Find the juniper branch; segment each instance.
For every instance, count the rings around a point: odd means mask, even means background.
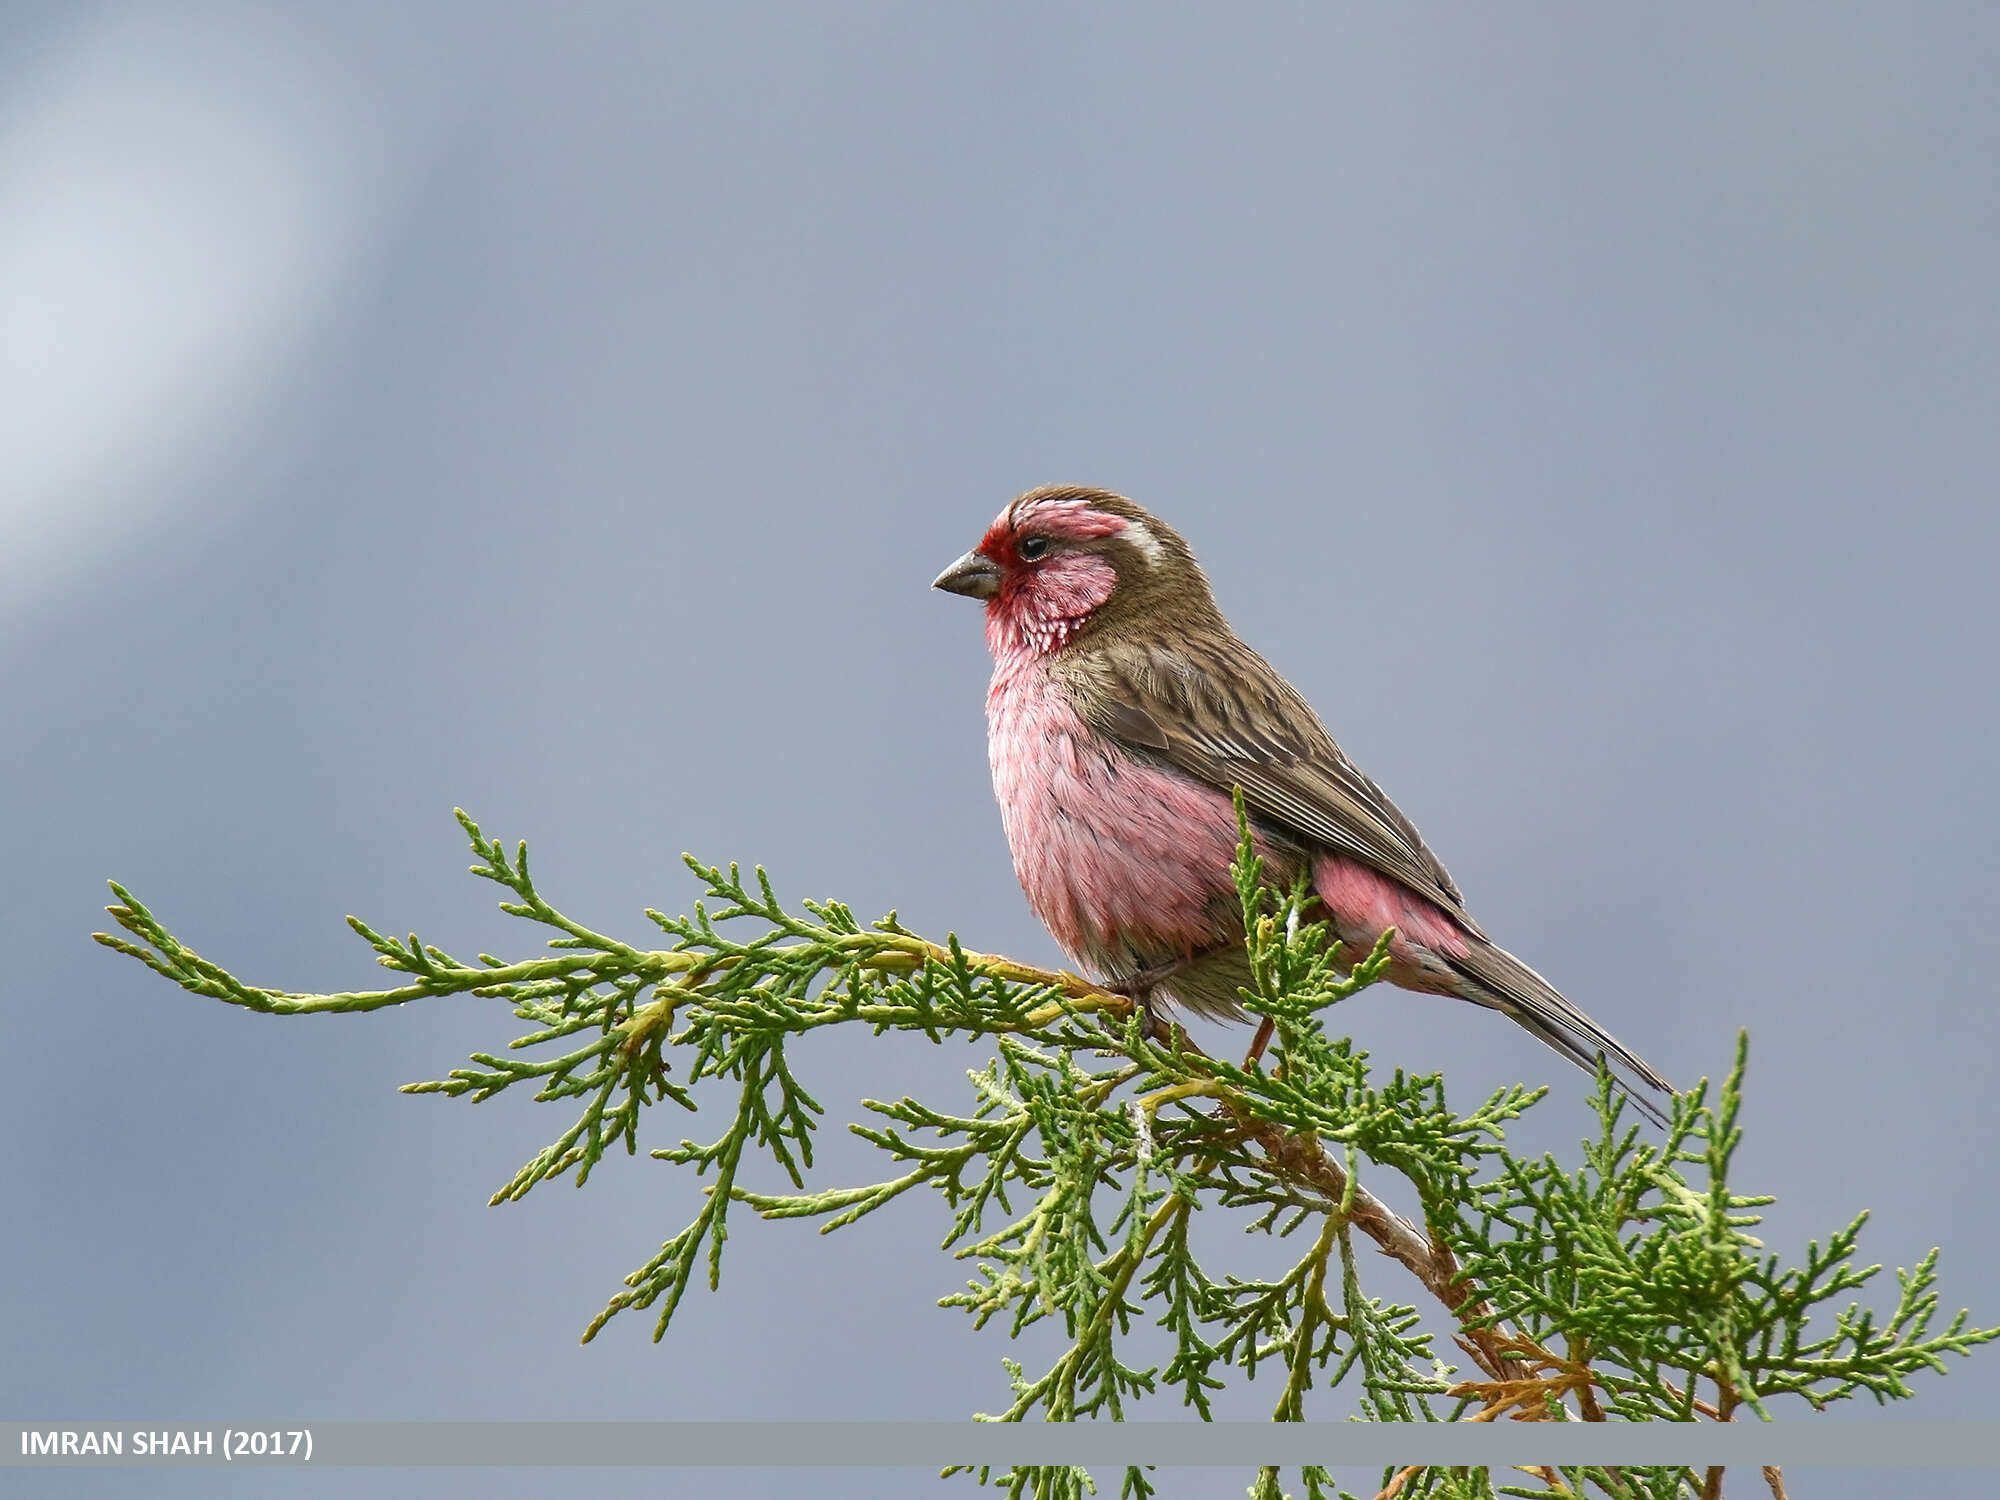
[[[1062,1320],[1067,1350],[1039,1376],[1008,1362],[1013,1401],[1001,1418],[1117,1416],[1164,1381],[1204,1418],[1228,1371],[1282,1370],[1276,1417],[1303,1420],[1310,1396],[1356,1378],[1360,1412],[1371,1420],[1727,1420],[1794,1396],[1816,1408],[1864,1392],[1880,1401],[1913,1396],[1909,1377],[2000,1335],[1960,1313],[1940,1330],[1935,1250],[1899,1276],[1894,1307],[1828,1309],[1878,1275],[1855,1259],[1864,1213],[1786,1266],[1750,1234],[1769,1199],[1732,1188],[1748,1042],[1720,1084],[1680,1098],[1662,1137],[1645,1139],[1603,1070],[1592,1099],[1599,1127],[1577,1166],[1509,1154],[1505,1126],[1545,1097],[1542,1089],[1503,1088],[1468,1115],[1452,1111],[1436,1076],[1373,1078],[1365,1054],[1327,1032],[1330,1009],[1380,978],[1392,934],[1354,960],[1306,915],[1310,893],[1268,889],[1244,820],[1236,869],[1253,981],[1241,999],[1274,1033],[1268,1060],[1213,1058],[1139,1006],[1078,976],[919,937],[890,915],[865,927],[839,902],[781,903],[765,873],[685,861],[704,889],[687,916],[646,912],[666,946],[639,947],[571,919],[540,893],[523,843],[510,850],[460,812],[480,877],[504,887],[503,910],[552,934],[542,957],[464,963],[433,944],[349,922],[400,982],[384,990],[313,994],[251,986],[192,950],[121,885],[106,943],[195,994],[267,1014],[367,1011],[457,993],[501,1001],[527,1029],[504,1049],[405,1090],[485,1100],[519,1085],[579,1113],[492,1197],[506,1203],[565,1173],[581,1186],[611,1147],[636,1155],[651,1105],[694,1112],[721,1097],[726,1127],[712,1140],[651,1149],[654,1159],[710,1177],[698,1211],[589,1323],[587,1341],[620,1311],[657,1306],[657,1340],[698,1274],[718,1285],[731,1205],[836,1230],[929,1187],[953,1212],[945,1247],[979,1267],[967,1290],[940,1300],[1017,1334],[1049,1317]],[[834,1024],[921,1035],[992,1038],[992,1062],[969,1074],[970,1109],[950,1112],[912,1099],[861,1102],[879,1123],[849,1126],[897,1166],[883,1182],[829,1187],[809,1183],[823,1106],[791,1066],[790,1041]],[[1187,1227],[1201,1208],[1246,1214],[1246,1230],[1285,1235],[1309,1225],[1304,1256],[1270,1283],[1212,1276],[1193,1253]],[[1434,1355],[1418,1311],[1365,1295],[1353,1235],[1402,1265],[1434,1300],[1478,1376],[1464,1380]],[[1706,1480],[1683,1470],[1539,1470],[1543,1495],[1692,1496]],[[1495,1493],[1471,1471],[1397,1470],[1382,1485],[1408,1497]],[[1055,1469],[981,1473],[1016,1494],[1082,1494],[1089,1476]],[[1134,1366],[1120,1352],[1136,1318],[1162,1325],[1175,1345],[1164,1371]],[[1390,1172],[1416,1191],[1420,1220],[1398,1215],[1369,1184]],[[758,1192],[739,1179],[751,1158],[768,1160],[795,1191]],[[1334,1495],[1323,1473],[1305,1470],[1308,1495]],[[1151,1492],[1135,1469],[1122,1493]]]

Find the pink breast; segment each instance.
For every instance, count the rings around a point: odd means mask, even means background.
[[[1229,870],[1236,846],[1236,825],[1230,797],[1210,787],[1134,759],[1085,724],[1040,659],[1012,653],[998,663],[988,698],[989,749],[995,787],[1017,874],[1030,905],[1072,959],[1114,972],[1186,956],[1232,933],[1235,901]]]

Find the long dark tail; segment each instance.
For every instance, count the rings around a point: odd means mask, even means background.
[[[1624,1046],[1520,959],[1492,944],[1473,940],[1467,955],[1447,960],[1464,982],[1461,997],[1499,1010],[1586,1071],[1595,1072],[1599,1056],[1606,1056],[1653,1089],[1672,1095],[1676,1090],[1656,1070]],[[1625,1079],[1614,1077],[1627,1098],[1654,1123],[1664,1125],[1667,1119],[1655,1103],[1634,1091]]]

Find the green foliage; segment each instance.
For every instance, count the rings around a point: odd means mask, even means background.
[[[838,902],[780,903],[765,875],[686,862],[706,890],[688,917],[647,913],[669,942],[643,950],[572,922],[537,892],[523,843],[512,853],[460,813],[482,877],[508,890],[502,910],[553,931],[545,958],[462,962],[435,946],[349,922],[404,983],[376,993],[301,994],[251,987],[185,948],[122,886],[112,913],[129,937],[97,936],[189,991],[269,1014],[367,1010],[465,991],[504,1003],[528,1029],[505,1049],[405,1091],[486,1098],[528,1084],[536,1099],[579,1106],[573,1121],[492,1196],[498,1205],[568,1173],[580,1186],[613,1146],[636,1155],[648,1106],[722,1106],[719,1135],[651,1149],[652,1157],[710,1179],[698,1210],[589,1322],[586,1342],[622,1310],[656,1308],[656,1340],[697,1278],[718,1285],[731,1206],[839,1229],[923,1186],[938,1193],[954,1215],[943,1246],[975,1268],[967,1288],[940,1300],[1015,1337],[1043,1322],[1060,1326],[1063,1351],[1039,1373],[1006,1359],[1011,1400],[993,1420],[1125,1418],[1137,1401],[1169,1392],[1203,1419],[1234,1378],[1272,1382],[1274,1421],[1351,1410],[1361,1421],[1730,1419],[1796,1396],[1816,1409],[1863,1391],[1882,1401],[1914,1394],[1907,1377],[2000,1334],[1958,1315],[1937,1332],[1936,1251],[1903,1273],[1893,1310],[1830,1305],[1878,1275],[1854,1259],[1864,1213],[1787,1269],[1750,1234],[1769,1199],[1731,1189],[1748,1042],[1721,1083],[1678,1098],[1665,1134],[1647,1141],[1610,1075],[1600,1070],[1593,1101],[1599,1128],[1576,1166],[1510,1155],[1503,1133],[1544,1091],[1510,1086],[1460,1115],[1436,1075],[1374,1077],[1365,1054],[1327,1031],[1328,1011],[1381,976],[1391,935],[1355,962],[1308,916],[1310,891],[1268,889],[1245,823],[1235,871],[1254,979],[1242,1000],[1272,1030],[1269,1052],[1237,1062],[1208,1055],[1130,1000],[1084,980],[921,939],[889,916],[865,928]],[[859,1101],[873,1121],[848,1127],[883,1152],[893,1175],[860,1186],[807,1186],[824,1107],[791,1070],[789,1043],[833,1024],[994,1041],[958,1114],[912,1099]],[[1383,1488],[1399,1496],[1694,1496],[1719,1492],[1692,1470],[1536,1470],[1536,1488],[1498,1485],[1481,1469],[1386,1472]],[[1204,1210],[1296,1247],[1282,1273],[1255,1280],[1203,1263],[1189,1232]],[[1357,1235],[1402,1263],[1429,1310],[1368,1294],[1358,1271]],[[1095,1494],[1082,1469],[1025,1468],[978,1475],[1015,1497]],[[759,1194],[738,1182],[747,1154],[771,1160],[797,1191]],[[1393,1214],[1368,1184],[1395,1178],[1415,1190],[1421,1224]],[[1129,1355],[1136,1323],[1162,1328],[1173,1352],[1159,1365]],[[1433,1347],[1440,1325],[1475,1368],[1462,1374]],[[1340,1494],[1321,1470],[1302,1471],[1302,1495]],[[1119,1493],[1143,1500],[1152,1480],[1127,1470]],[[1280,1475],[1264,1470],[1250,1493],[1276,1500]]]

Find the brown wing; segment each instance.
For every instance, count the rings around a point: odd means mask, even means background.
[[[1062,667],[1080,712],[1099,730],[1133,749],[1158,755],[1177,768],[1220,789],[1241,786],[1249,807],[1301,838],[1348,855],[1439,905],[1477,936],[1479,931],[1462,909],[1460,892],[1444,867],[1382,790],[1347,758],[1304,700],[1264,659],[1233,636],[1178,641],[1170,647],[1123,640],[1073,646]]]

